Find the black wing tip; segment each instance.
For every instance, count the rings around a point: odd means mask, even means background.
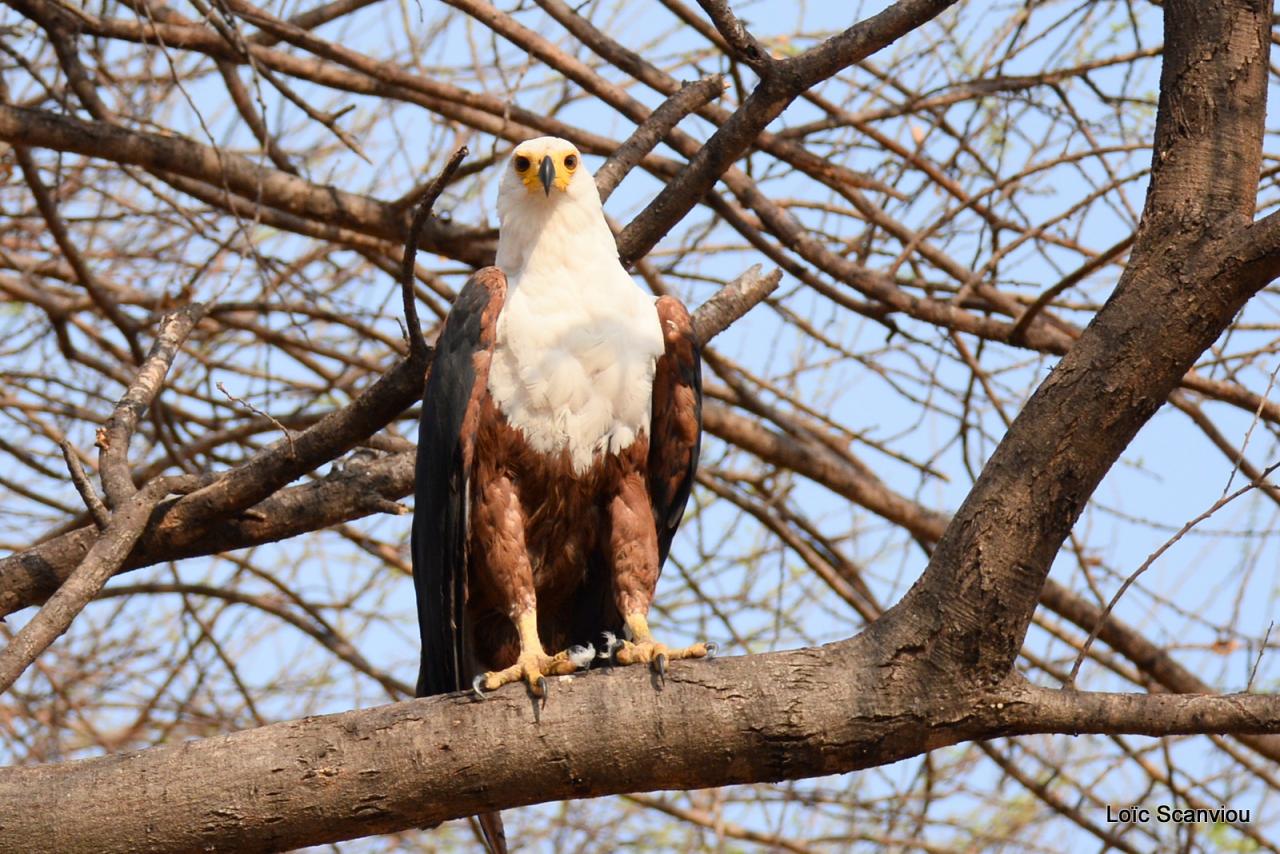
[[[476,390],[486,379],[477,371],[474,354],[492,346],[495,321],[505,296],[506,276],[498,267],[485,267],[474,273],[459,293],[437,342],[435,359],[425,387],[415,485],[415,511],[412,556],[422,653],[416,695],[433,696],[463,690],[460,671],[467,658],[467,639],[460,627],[464,625],[462,610],[466,598],[468,466],[461,433],[470,407],[478,401]]]

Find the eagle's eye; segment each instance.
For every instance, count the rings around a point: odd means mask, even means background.
[[[528,170],[531,166],[531,162],[529,158],[524,156],[516,156],[514,159],[514,166],[517,172],[521,172],[522,173]]]
[[[564,159],[564,166],[570,171],[574,170],[578,164],[578,160],[577,156],[573,154],[569,154]]]

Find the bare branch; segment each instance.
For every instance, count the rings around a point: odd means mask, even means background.
[[[627,226],[619,237],[620,255],[626,263],[644,256],[671,227],[686,215],[754,141],[758,134],[802,92],[824,77],[868,55],[944,11],[955,0],[901,0],[891,7],[859,24],[839,36],[787,61],[777,73],[768,75],[734,113],[698,151],[677,177]]]
[[[667,98],[613,153],[594,176],[602,202],[606,201],[629,172],[686,116],[723,94],[726,84],[723,76],[716,74],[691,82],[683,83],[679,91]]]
[[[699,4],[707,14],[737,59],[751,66],[763,75],[768,74],[775,62],[772,58],[734,13],[726,0],[698,0]]]
[[[1267,597],[1280,487],[1257,488],[1183,536],[1156,585],[1143,575],[1107,610],[1129,570],[1224,493],[1231,471],[1257,482],[1273,457],[1280,334],[1271,282],[1280,270],[1280,138],[1264,132],[1272,11],[1262,2],[990,6],[904,0],[863,21],[817,3],[659,0],[636,12],[626,3],[460,1],[409,6],[399,18],[364,0],[324,0],[284,11],[256,0],[193,0],[194,18],[163,2],[7,0],[0,142],[0,615],[48,602],[10,622],[37,627],[3,655],[14,682],[0,704],[1,834],[58,804],[59,824],[23,825],[49,846],[268,849],[395,829],[374,847],[450,849],[470,839],[461,823],[423,832],[422,823],[519,802],[648,787],[714,786],[658,799],[637,796],[511,821],[516,846],[612,849],[649,837],[689,850],[737,839],[799,851],[842,848],[1055,850],[1093,844],[1134,851],[1241,845],[1276,851],[1274,821],[1128,825],[1108,820],[1106,803],[1252,806],[1280,791],[1272,698],[1071,696],[1025,685],[1069,685],[1076,659],[1080,689],[1204,695],[1275,683],[1280,667]],[[402,500],[414,487],[412,422],[430,357],[421,339],[495,247],[493,192],[516,142],[555,135],[598,158],[601,198],[627,179],[663,189],[618,244],[653,293],[711,297],[694,315],[705,340],[763,297],[770,306],[704,348],[704,460],[651,617],[682,643],[708,636],[735,650],[799,652],[673,667],[665,686],[619,671],[554,684],[540,725],[515,689],[481,705],[444,700],[240,732],[268,720],[404,697],[413,624]],[[163,389],[104,458],[113,517],[76,458],[134,381],[157,320],[193,301],[211,305]],[[448,178],[450,216],[412,217],[448,154],[464,141],[475,153]],[[893,786],[831,786],[799,779],[907,758]],[[201,488],[134,507],[169,472],[188,472]],[[1132,742],[1127,733],[1167,734],[1223,726],[1207,739]],[[77,618],[87,576],[118,575]],[[146,517],[130,549],[120,525],[126,511]],[[1096,737],[1023,738],[1085,727]]]
[[[99,471],[109,506],[120,507],[136,490],[132,479],[128,454],[129,444],[138,420],[159,393],[176,353],[204,312],[204,305],[194,304],[164,318],[155,341],[135,380],[117,404],[112,415],[97,435],[97,444],[100,450]]]
[[[60,444],[61,449],[73,483],[93,518],[95,525],[100,531],[106,528],[110,519],[110,512],[97,494],[93,485],[84,471],[79,459],[70,443],[64,440]]]
[[[748,312],[752,307],[765,299],[776,289],[782,278],[782,271],[775,269],[767,274],[762,274],[760,265],[754,265],[733,281],[728,283],[696,310],[693,316],[694,329],[699,341],[705,344]]]
[[[395,241],[403,241],[409,223],[389,205],[331,187],[317,186],[290,174],[261,167],[230,152],[217,150],[180,137],[167,137],[30,109],[0,105],[0,139],[12,144],[43,147],[95,156],[197,179],[218,187],[224,186],[243,197],[323,222],[341,225],[361,233]],[[490,255],[482,249],[479,253],[468,247],[467,233],[455,227],[432,222],[424,229],[427,246],[482,265]]]
[[[420,236],[426,223],[430,218],[435,204],[448,182],[469,152],[467,146],[460,146],[451,156],[441,171],[426,189],[411,221],[403,255],[401,277],[403,307],[408,328],[411,354],[419,359],[425,359],[429,350],[422,333],[413,290],[415,264]]]
[[[882,671],[897,669],[869,637],[812,649],[674,666],[658,703],[648,674],[629,668],[558,678],[533,740],[523,733],[535,724],[526,696],[513,685],[483,703],[463,693],[281,723],[194,742],[58,766],[0,769],[0,847],[10,847],[38,832],[58,851],[131,851],[142,837],[152,850],[190,849],[278,850],[437,823],[441,820],[546,800],[675,787],[694,788],[765,779],[838,773],[903,758],[960,741],[1015,733],[1136,731],[1154,735],[1222,730],[1280,733],[1280,698],[1272,696],[1106,695],[1042,689],[1019,683],[958,701],[934,693],[934,708],[897,702]],[[609,750],[599,750],[599,708],[625,704],[632,732],[663,733],[660,762],[652,738],[614,739]],[[52,827],[36,812],[19,808],[32,794],[56,788],[66,812]],[[118,796],[101,799],[100,779],[110,772]],[[160,793],[175,788],[193,794],[177,803]],[[269,781],[272,797],[265,803],[259,794]],[[318,810],[328,817],[322,824],[311,819]]]
[[[1138,568],[1128,575],[1103,609],[1099,619],[1090,632],[1073,663],[1069,676],[1069,684],[1073,685],[1089,649],[1101,630],[1105,621],[1120,600],[1138,578],[1145,572],[1170,548],[1180,540],[1198,524],[1208,519],[1225,506],[1253,489],[1270,486],[1265,479],[1280,467],[1280,463],[1275,463],[1262,472],[1261,476],[1231,493],[1220,498],[1204,511],[1189,521],[1170,538],[1146,558]]]
[[[75,617],[116,572],[132,549],[159,500],[174,489],[195,482],[190,478],[179,479],[161,478],[152,481],[126,498],[116,508],[107,527],[76,570],[31,620],[18,633],[0,653],[0,695],[8,690],[27,667],[58,637],[66,631]]]

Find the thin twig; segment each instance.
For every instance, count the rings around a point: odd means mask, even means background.
[[[283,433],[290,447],[290,453],[296,455],[296,450],[292,433],[288,428],[268,413],[259,409],[248,402],[231,394],[226,388],[223,382],[219,381],[216,386],[232,403],[242,406],[255,414],[268,420]]]
[[[1063,292],[1112,261],[1131,247],[1135,236],[1131,234],[1093,258],[1072,273],[1066,276],[1053,286],[1043,291],[1033,303],[1021,313],[1008,335],[1009,342],[1019,343],[1033,320],[1055,298]]]
[[[1262,639],[1259,649],[1244,690],[1247,693],[1252,690],[1252,686],[1254,682],[1263,656],[1266,650],[1270,635],[1274,627],[1274,621],[1270,621]]]
[[[62,216],[58,213],[56,201],[40,178],[38,168],[27,147],[16,145],[12,149],[29,188],[52,236],[75,273],[79,281],[93,301],[125,338],[136,363],[142,362],[142,351],[139,343],[137,323],[122,311],[110,292],[98,279],[85,259],[82,253],[72,240]]]
[[[409,328],[410,358],[423,356],[429,351],[422,333],[414,296],[414,271],[419,238],[422,230],[447,182],[470,151],[466,146],[461,146],[453,154],[440,173],[428,188],[413,217],[406,241],[402,264],[402,294],[405,318]]]
[[[766,833],[723,821],[720,817],[703,810],[684,808],[665,799],[642,794],[623,795],[623,798],[646,808],[655,810],[715,832],[718,836],[753,842],[767,847],[771,850],[783,850],[800,854],[808,854],[816,849],[780,835]]]
[[[1088,637],[1082,646],[1073,664],[1068,680],[1068,685],[1074,685],[1077,674],[1089,649],[1096,638],[1114,607],[1129,588],[1154,562],[1194,527],[1240,496],[1260,486],[1264,479],[1280,468],[1280,462],[1273,464],[1263,471],[1259,479],[1249,483],[1227,496],[1222,497],[1206,510],[1188,522],[1172,537],[1163,544],[1144,561],[1133,573],[1129,575],[1108,603],[1095,623]]]
[[[90,480],[84,470],[70,443],[64,440],[59,444],[73,483],[85,503],[99,530],[105,530],[110,520],[110,512],[97,494]]]

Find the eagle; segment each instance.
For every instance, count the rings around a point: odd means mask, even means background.
[[[519,143],[503,166],[498,197],[500,228],[495,264],[470,277],[445,320],[426,379],[419,435],[411,548],[422,648],[417,694],[424,697],[470,688],[482,696],[517,681],[545,701],[548,678],[589,667],[603,638],[601,656],[619,664],[646,663],[664,676],[669,661],[705,657],[715,649],[705,642],[673,649],[655,640],[646,621],[657,581],[690,494],[700,448],[702,398],[699,346],[686,306],[670,295],[655,299],[638,286],[622,266],[593,178],[576,147],[564,139],[544,137]]]

